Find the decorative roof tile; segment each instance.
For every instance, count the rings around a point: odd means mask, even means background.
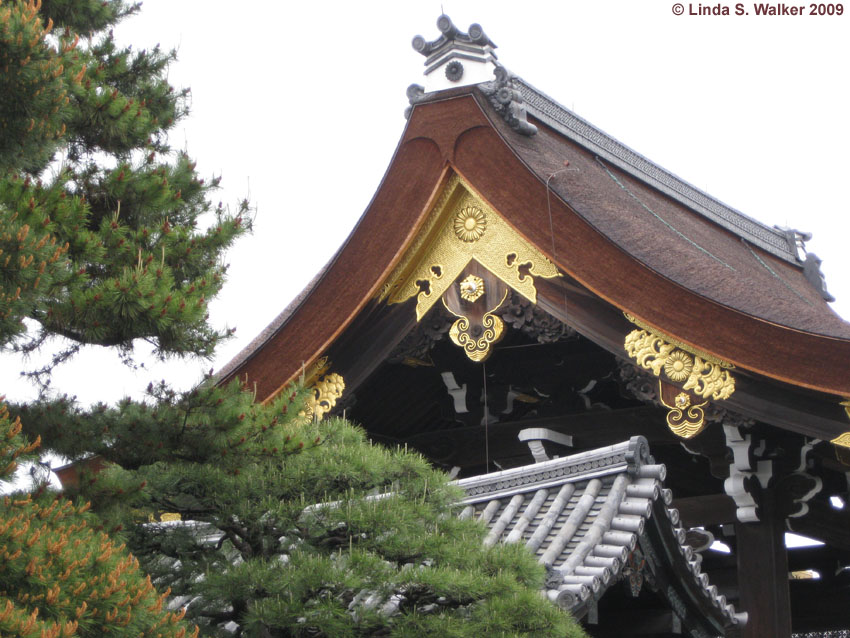
[[[471,24],[466,34],[455,26],[447,15],[440,15],[436,23],[441,34],[436,40],[428,41],[421,35],[415,36],[412,41],[412,48],[426,57],[425,66],[426,85],[424,90],[432,91],[487,81],[492,75],[496,58],[494,51],[496,46],[484,32],[479,24]]]
[[[642,557],[647,580],[654,582],[659,592],[693,635],[725,635],[726,629],[746,623],[746,614],[739,614],[710,583],[700,567],[701,557],[686,544],[686,532],[679,524],[678,510],[668,508],[673,496],[662,485],[666,473],[665,466],[653,462],[645,437],[635,437],[622,443],[561,458],[455,481],[466,492],[460,517],[475,517],[489,528],[484,544],[523,543],[547,569],[546,597],[580,617],[613,585],[631,573],[636,553]]]

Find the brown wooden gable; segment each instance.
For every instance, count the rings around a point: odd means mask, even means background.
[[[732,545],[729,557],[707,551],[702,569],[720,577],[710,600],[725,597],[753,615],[743,636],[789,636],[794,631],[847,627],[847,614],[831,602],[850,588],[841,567],[850,564],[850,513],[832,508],[830,496],[846,498],[850,409],[840,403],[850,397],[850,325],[836,316],[804,273],[793,236],[751,220],[684,183],[560,107],[498,66],[495,82],[434,92],[408,91],[413,105],[399,145],[372,202],[343,246],[296,300],[218,375],[221,382],[240,378],[264,401],[320,362],[345,379],[346,392],[335,410],[364,425],[372,441],[415,448],[436,465],[468,477],[528,462],[516,435],[527,428],[551,432],[561,454],[611,445],[640,433],[666,468],[688,527],[700,526]],[[486,362],[457,347],[457,319],[464,308],[459,282],[477,276],[499,305],[498,318],[509,325]],[[457,214],[473,209],[485,213],[489,229],[505,239],[507,261],[521,253],[533,290],[470,247],[456,247],[451,267],[437,259],[452,228],[460,241],[466,223]],[[624,635],[639,619],[649,635],[665,635],[682,610],[650,609],[613,589],[591,616],[604,616],[591,635]],[[672,357],[649,373],[634,352],[640,334],[709,367],[719,385],[699,392],[685,379],[665,371]],[[786,553],[782,537],[788,527],[828,543],[808,554]],[[824,575],[822,587],[787,583],[788,569],[813,569]],[[679,431],[673,422],[680,399],[699,415]],[[480,308],[465,318],[483,323],[487,314]],[[416,287],[442,302],[425,305]],[[723,380],[731,373],[735,390]]]
[[[408,249],[450,176],[454,173],[567,275],[563,284],[539,281],[540,304],[559,311],[564,320],[614,349],[630,326],[616,314],[624,310],[667,335],[751,372],[795,386],[842,397],[850,396],[850,325],[837,318],[795,267],[736,237],[686,209],[538,122],[538,134],[522,137],[508,128],[475,87],[443,92],[433,100],[414,107],[396,153],[371,204],[344,245],[307,292],[219,374],[221,379],[241,378],[257,385],[258,397],[269,398],[332,345],[375,300],[380,289]],[[610,328],[600,330],[582,308],[565,302],[564,284],[584,291],[578,306],[605,308]],[[603,303],[589,302],[587,291]]]

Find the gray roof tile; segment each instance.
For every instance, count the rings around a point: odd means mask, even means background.
[[[475,517],[490,528],[484,544],[523,543],[549,570],[546,586],[546,597],[579,616],[610,587],[622,579],[630,557],[635,550],[650,558],[649,569],[667,569],[679,573],[677,586],[661,592],[675,610],[690,618],[693,631],[705,631],[706,623],[718,636],[727,628],[744,623],[747,615],[737,613],[708,581],[700,566],[702,557],[685,544],[685,531],[679,524],[678,511],[669,507],[673,494],[662,486],[666,470],[649,456],[648,443],[643,437],[634,437],[626,442],[566,457],[456,481],[466,492],[460,517]],[[701,610],[677,609],[680,600],[702,600]],[[672,557],[672,564],[660,565],[658,556]]]

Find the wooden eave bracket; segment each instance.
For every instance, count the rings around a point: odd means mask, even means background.
[[[666,420],[671,431],[681,438],[688,439],[698,435],[705,427],[704,407],[710,399],[716,401],[728,399],[735,392],[735,379],[730,371],[734,366],[709,354],[687,345],[651,327],[627,312],[626,318],[639,327],[625,336],[624,347],[629,357],[633,359],[639,367],[651,371],[659,380],[659,400],[669,410]]]

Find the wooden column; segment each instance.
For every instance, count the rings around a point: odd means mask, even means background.
[[[787,554],[784,542],[785,525],[783,516],[776,511],[775,495],[772,490],[765,490],[762,494],[760,514],[760,521],[755,523],[736,523],[738,579],[740,596],[739,610],[748,612],[749,618],[741,638],[791,638],[791,619]]]

